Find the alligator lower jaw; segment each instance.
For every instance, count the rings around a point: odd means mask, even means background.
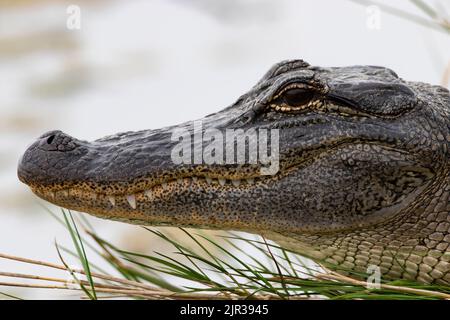
[[[195,202],[197,194],[207,194],[232,193],[261,187],[266,181],[280,178],[275,176],[266,176],[237,180],[229,180],[202,178],[193,176],[182,178],[155,185],[151,188],[130,194],[117,194],[97,193],[86,189],[74,188],[56,191],[51,189],[31,187],[32,191],[41,198],[60,207],[81,212],[85,212],[100,218],[141,225],[163,226],[165,225],[215,229],[219,228],[215,222],[215,218],[210,215],[206,217],[204,213],[205,209],[198,207],[192,208]],[[220,229],[241,230],[250,230],[252,226],[249,221],[236,219],[226,224],[220,224]],[[191,205],[190,209],[180,207],[175,214],[172,209],[168,209],[167,204],[177,200],[183,198],[187,205]]]
[[[207,177],[201,177],[193,176],[165,181],[150,188],[129,194],[107,193],[96,192],[80,188],[73,188],[61,189],[58,187],[30,187],[35,194],[51,203],[67,208],[90,211],[98,207],[112,210],[116,209],[129,211],[138,209],[140,203],[147,203],[155,200],[156,198],[164,196],[165,193],[170,193],[175,190],[189,189],[194,186],[206,189],[220,188],[232,191],[238,188],[249,188],[254,187],[262,180],[273,179],[273,177],[256,177],[241,179],[229,179],[221,178],[215,179]]]

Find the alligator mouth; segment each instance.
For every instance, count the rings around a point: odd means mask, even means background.
[[[191,176],[175,179],[165,180],[148,188],[130,194],[116,193],[103,193],[75,187],[71,188],[55,190],[52,188],[31,186],[30,188],[34,193],[48,201],[60,205],[85,202],[88,203],[101,203],[105,204],[111,209],[122,206],[120,204],[124,204],[130,209],[137,209],[139,203],[152,201],[157,197],[165,194],[169,194],[175,190],[189,189],[195,186],[201,189],[205,189],[220,188],[224,190],[236,190],[236,188],[248,188],[255,187],[263,180],[267,180],[273,178],[264,176],[239,179],[214,178],[199,176]]]
[[[209,225],[215,218],[211,216],[205,217],[202,211],[208,208],[189,210],[188,208],[196,205],[198,198],[207,194],[214,198],[227,195],[249,192],[250,193],[259,188],[267,187],[270,182],[283,177],[286,173],[270,176],[262,176],[237,179],[214,178],[199,176],[192,176],[175,179],[170,179],[133,193],[104,193],[92,191],[85,188],[75,188],[62,189],[55,191],[47,187],[30,187],[35,194],[46,201],[67,209],[90,213],[99,217],[136,224],[170,226],[181,221],[183,226],[198,227]],[[187,212],[177,217],[177,209],[168,209],[168,203],[174,203],[175,199],[182,199],[182,204],[178,209]],[[239,229],[246,228],[245,222],[235,221],[229,228],[235,227]],[[185,222],[187,214],[190,218],[189,223]],[[172,212],[167,215],[167,211]]]
[[[180,172],[176,170],[159,175],[130,181],[114,182],[99,184],[83,181],[78,181],[45,185],[33,183],[28,183],[31,190],[37,195],[47,201],[63,207],[83,211],[96,209],[111,210],[119,209],[128,211],[139,210],[141,204],[147,204],[158,199],[169,197],[176,191],[189,191],[204,192],[209,191],[230,192],[243,191],[262,186],[267,188],[276,181],[282,179],[312,162],[319,157],[357,140],[353,139],[342,139],[344,140],[327,145],[314,145],[301,150],[301,160],[292,162],[288,158],[285,165],[281,160],[279,171],[273,175],[260,175],[260,166],[256,165],[240,166],[240,170],[235,167],[227,171],[225,166],[218,166],[216,171],[210,169],[204,172],[202,168],[192,167],[186,172]]]
[[[175,171],[158,178],[150,178],[120,183],[111,183],[101,186],[82,181],[65,185],[63,184],[47,185],[29,184],[30,189],[38,196],[50,202],[63,207],[84,211],[99,208],[106,210],[138,210],[141,204],[146,204],[168,196],[177,191],[193,191],[200,192],[211,191],[234,192],[240,190],[246,190],[262,186],[266,189],[272,183],[289,175],[294,171],[301,169],[319,158],[351,143],[360,143],[371,144],[375,141],[364,141],[360,139],[351,138],[325,145],[316,145],[312,148],[301,150],[302,156],[300,161],[286,165],[280,163],[280,170],[274,175],[257,175],[253,170],[249,170],[245,173],[236,171],[229,171],[226,176],[213,171],[201,174],[195,169],[191,172],[178,175]],[[384,148],[392,149],[391,146],[385,145]],[[400,150],[396,152],[405,152]]]

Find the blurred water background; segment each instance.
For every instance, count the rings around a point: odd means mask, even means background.
[[[59,129],[80,139],[90,140],[121,131],[155,128],[198,118],[226,107],[255,83],[271,65],[283,59],[301,58],[315,65],[334,66],[361,64],[381,65],[392,68],[404,79],[447,85],[450,72],[450,36],[445,31],[411,22],[381,10],[379,18],[371,21],[374,7],[346,0],[276,0],[233,0],[211,1],[206,0],[54,1],[0,1],[0,252],[42,260],[58,261],[53,241],[71,246],[68,234],[39,204],[43,204],[16,178],[17,160],[30,142],[45,131]],[[132,250],[161,250],[160,244],[146,232],[137,227],[91,218],[97,232],[119,245]],[[81,29],[70,30],[66,26],[68,5],[77,5],[81,10]],[[59,298],[60,294],[47,291],[26,291],[0,288],[0,292],[9,292],[28,298]],[[426,19],[431,18],[411,0],[394,1],[397,8]],[[450,1],[425,1],[438,11],[437,21],[443,21],[450,11]],[[0,259],[0,270],[31,273],[36,271],[34,267],[14,264]],[[390,5],[394,2],[385,0],[378,3]],[[57,213],[57,208],[45,204]],[[47,270],[37,270],[41,274],[46,274]]]

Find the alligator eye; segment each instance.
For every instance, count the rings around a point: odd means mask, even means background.
[[[293,88],[285,91],[281,96],[283,102],[287,105],[293,107],[299,107],[303,105],[307,105],[313,98],[314,96],[314,92],[306,88]]]
[[[294,83],[285,87],[276,94],[273,98],[270,103],[270,107],[278,111],[301,111],[307,108],[311,105],[317,106],[319,105],[315,105],[321,101],[316,99],[316,91],[311,87],[304,84]]]

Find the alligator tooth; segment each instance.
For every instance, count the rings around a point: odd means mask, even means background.
[[[49,195],[53,200],[55,197],[55,192],[51,191],[50,190]]]
[[[96,200],[97,198],[97,193],[92,193],[92,200]]]
[[[248,184],[254,184],[254,178],[247,178],[246,180]]]
[[[152,198],[152,194],[151,190],[148,190],[144,191],[145,196],[147,196],[150,200]]]
[[[193,182],[197,182],[198,178],[196,177],[192,177]]]
[[[206,177],[205,179],[209,185],[210,184],[212,183],[212,179],[208,177]]]
[[[181,179],[177,179],[177,182],[181,184],[183,181],[183,179],[179,178]]]
[[[226,180],[222,178],[219,178],[218,180],[220,185],[223,186],[226,184]]]
[[[236,187],[238,187],[240,185],[241,181],[240,179],[235,179],[231,180],[233,185]]]
[[[112,206],[115,206],[115,198],[112,196],[108,196],[108,199]]]
[[[127,195],[126,198],[130,206],[134,209],[136,209],[136,200],[135,195]]]
[[[168,185],[166,182],[164,182],[161,184],[164,189],[167,189]]]

